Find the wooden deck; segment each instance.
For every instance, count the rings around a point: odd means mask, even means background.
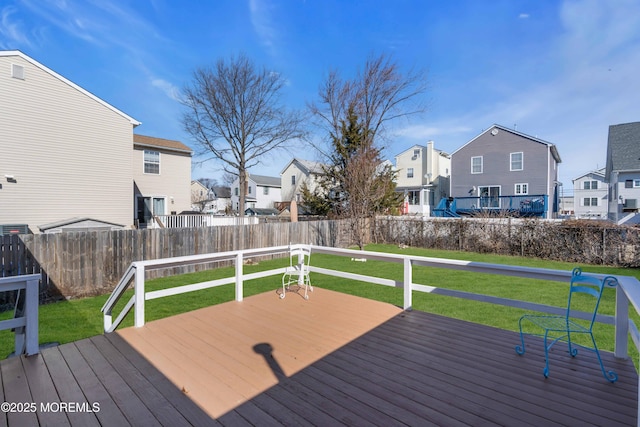
[[[631,361],[618,361],[609,353],[603,353],[606,367],[617,371],[621,379],[612,385],[603,378],[593,355],[586,351],[571,359],[559,346],[554,351],[549,379],[542,377],[544,359],[541,345],[531,345],[523,357],[513,351],[519,337],[515,333],[415,311],[408,313],[389,305],[317,288],[307,302],[292,292],[283,301],[271,292],[152,322],[141,328],[132,328],[44,350],[37,356],[8,359],[0,363],[3,399],[17,409],[20,403],[35,403],[36,412],[9,412],[0,417],[0,426],[51,425],[177,426],[184,425],[436,425],[440,426],[473,425],[636,425],[638,377]],[[61,410],[59,404],[73,402],[75,406]]]

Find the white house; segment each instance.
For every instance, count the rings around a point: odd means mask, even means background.
[[[151,213],[169,213],[190,208],[191,149],[178,142],[132,134],[138,121],[19,51],[0,51],[0,138],[2,151],[0,155],[0,225],[25,224],[31,232],[56,232],[74,229],[97,229],[129,227],[149,219]]]
[[[133,168],[134,198],[137,226],[146,227],[152,220],[153,216],[173,215],[191,209],[191,149],[178,141],[164,139],[135,134],[133,138]]]
[[[441,199],[448,197],[449,181],[451,162],[450,156],[441,150],[435,149],[433,141],[428,141],[426,145],[415,145],[395,156],[397,176],[396,185],[396,191],[405,193],[404,213],[411,214],[430,215],[433,208],[437,206]]]
[[[275,208],[276,203],[280,201],[281,193],[281,182],[279,177],[274,177],[250,174],[248,174],[248,189],[245,198],[245,205],[243,211],[249,208]],[[233,210],[239,212],[239,178],[236,178],[231,187],[232,191],[231,198],[231,205]]]
[[[294,200],[297,202],[302,202],[301,190],[305,183],[310,192],[314,190],[318,184],[318,178],[324,174],[322,163],[295,158],[293,158],[283,169],[281,173],[281,200],[284,202],[290,202]]]
[[[605,178],[608,183],[608,219],[620,223],[630,223],[639,222],[640,200],[640,122],[634,122],[625,124],[611,125],[609,129]]]
[[[132,162],[133,130],[139,122],[96,96],[19,51],[0,51],[0,138],[2,151],[0,155],[0,224],[26,224],[32,232],[38,232],[38,226],[74,218],[85,218],[125,226],[133,225],[134,201],[132,194]]]
[[[574,195],[574,214],[577,219],[606,219],[608,208],[608,189],[605,180],[605,168],[601,168],[587,173],[573,179]]]

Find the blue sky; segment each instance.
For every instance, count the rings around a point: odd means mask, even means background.
[[[179,122],[183,109],[178,101],[180,90],[190,79],[193,69],[242,52],[259,64],[284,75],[288,83],[283,97],[290,108],[301,108],[316,98],[318,86],[331,68],[348,76],[354,75],[370,54],[390,54],[403,69],[425,70],[429,87],[424,99],[428,107],[424,115],[397,122],[389,131],[385,157],[389,159],[414,144],[433,140],[437,148],[451,153],[494,123],[500,124],[556,144],[563,160],[559,175],[567,191],[572,187],[571,179],[605,164],[608,125],[640,120],[640,0],[453,0],[449,1],[411,0],[228,0],[206,1],[136,0],[4,0],[0,5],[0,50],[18,49],[143,123],[134,132],[193,144]],[[277,176],[292,155],[316,161],[318,156],[306,146],[265,158],[251,173]],[[193,167],[193,177],[221,178],[220,166],[210,162]]]

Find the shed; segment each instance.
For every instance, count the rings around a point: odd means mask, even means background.
[[[106,231],[123,229],[125,228],[122,224],[117,224],[93,218],[84,217],[82,218],[72,218],[42,225],[38,227],[42,233],[56,233],[76,231]]]

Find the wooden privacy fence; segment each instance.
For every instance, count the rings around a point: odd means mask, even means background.
[[[103,294],[112,290],[131,262],[179,256],[221,252],[242,249],[267,247],[301,243],[331,246],[345,246],[349,244],[348,229],[345,222],[337,220],[288,223],[263,223],[255,225],[168,229],[126,230],[91,232],[72,232],[56,234],[21,235],[0,236],[0,277],[37,273],[42,273],[41,300],[61,297],[76,297]],[[174,267],[168,274],[179,274],[214,267],[210,266]],[[155,272],[158,276],[164,272]]]

